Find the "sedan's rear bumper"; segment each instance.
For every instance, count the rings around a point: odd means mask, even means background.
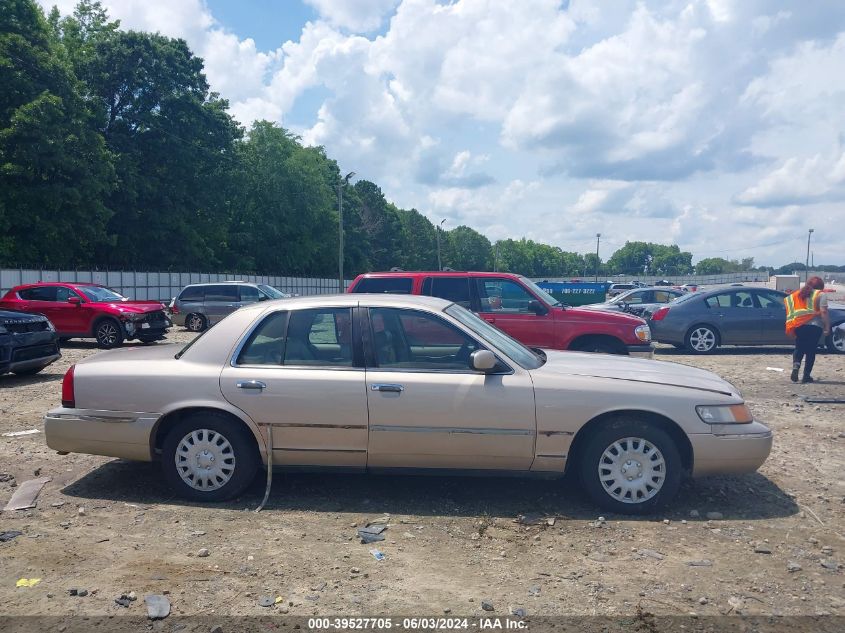
[[[47,446],[57,451],[101,455],[141,461],[151,461],[151,432],[159,417],[157,414],[145,413],[90,410],[61,407],[48,412],[44,419]]]
[[[766,426],[758,422],[753,422],[745,427],[745,432],[740,433],[737,425],[723,425],[714,433],[689,435],[693,451],[693,477],[712,474],[733,474],[754,472],[764,463],[770,453],[774,435]]]

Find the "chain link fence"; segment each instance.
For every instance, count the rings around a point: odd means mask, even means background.
[[[195,283],[209,283],[227,281],[240,281],[270,285],[281,291],[297,296],[332,294],[339,291],[337,278],[325,278],[224,273],[180,272],[101,271],[29,269],[0,269],[0,293],[4,294],[14,286],[43,282],[94,283],[109,287],[123,295],[133,299],[168,301],[179,294],[185,286]],[[344,290],[352,281],[347,279],[344,284]]]

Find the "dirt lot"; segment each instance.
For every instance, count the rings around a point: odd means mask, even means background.
[[[14,486],[37,475],[51,477],[34,510],[0,515],[0,530],[21,530],[23,535],[0,545],[0,615],[31,614],[144,615],[143,594],[169,592],[174,614],[444,614],[482,615],[481,601],[491,602],[497,615],[521,606],[529,614],[632,615],[638,607],[656,614],[845,614],[845,405],[802,405],[801,395],[845,396],[845,356],[820,355],[817,362],[818,385],[794,385],[788,381],[788,349],[726,349],[714,356],[694,357],[661,347],[658,359],[711,369],[740,387],[757,416],[771,424],[776,434],[774,452],[759,474],[687,482],[666,515],[639,519],[608,515],[600,522],[596,511],[562,482],[495,478],[480,479],[296,474],[277,477],[267,510],[253,514],[264,492],[261,480],[238,502],[212,507],[184,504],[166,490],[157,466],[83,455],[59,456],[45,447],[43,434],[0,439],[0,472],[15,477],[0,476],[0,507],[10,498]],[[0,433],[42,428],[42,414],[59,403],[61,376],[71,363],[97,351],[91,343],[70,342],[60,361],[35,378],[0,377]],[[377,544],[387,559],[378,562],[354,536],[356,526],[389,514],[385,541]],[[515,518],[528,512],[554,518],[553,524],[522,526]],[[132,590],[140,597],[127,608],[116,605],[114,599]],[[33,588],[15,588],[18,578],[42,578]],[[258,606],[264,596],[283,598],[272,608]],[[169,338],[182,343],[192,336],[181,330]],[[70,588],[88,590],[86,597],[69,596]]]

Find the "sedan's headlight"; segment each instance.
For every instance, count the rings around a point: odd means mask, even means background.
[[[7,328],[1,324],[0,325],[0,334],[7,334],[8,332]]]
[[[645,324],[637,326],[634,331],[636,336],[640,341],[647,342],[651,342],[651,334],[649,326]]]
[[[740,424],[751,423],[753,420],[753,416],[749,408],[744,404],[737,404],[733,405],[700,405],[695,408],[701,420],[709,424]]]

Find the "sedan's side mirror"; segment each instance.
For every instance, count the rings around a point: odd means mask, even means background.
[[[67,303],[77,306],[81,304],[81,300],[79,297],[75,296],[71,296],[67,298]]]
[[[536,300],[530,300],[528,303],[528,309],[533,312],[537,315],[544,315],[547,311],[544,305],[540,301]]]
[[[494,354],[488,350],[475,350],[470,357],[470,364],[473,370],[484,372],[488,372],[494,369],[497,364],[497,360]]]

